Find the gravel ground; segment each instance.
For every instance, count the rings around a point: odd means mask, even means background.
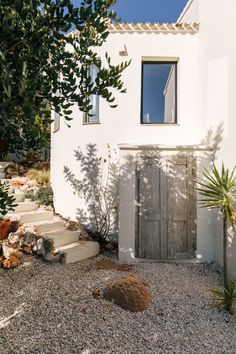
[[[236,323],[227,313],[218,311],[211,306],[211,297],[207,289],[219,286],[220,276],[213,266],[186,264],[136,264],[131,271],[141,277],[149,286],[153,295],[153,302],[143,313],[133,313],[124,310],[104,300],[95,300],[92,296],[92,290],[97,287],[103,288],[105,284],[125,273],[115,270],[98,270],[96,266],[97,258],[69,265],[48,265],[32,257],[25,257],[25,263],[18,269],[7,271],[0,269],[1,286],[0,291],[0,354],[7,354],[35,353],[40,354],[54,353],[71,354],[106,354],[110,353],[119,354],[157,353],[232,354],[236,354]]]

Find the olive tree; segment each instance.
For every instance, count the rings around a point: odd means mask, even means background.
[[[116,14],[110,9],[116,0],[82,0],[76,7],[71,0],[1,0],[0,5],[0,157],[8,152],[20,151],[26,135],[33,146],[38,137],[38,130],[35,125],[36,116],[40,114],[43,124],[50,124],[49,107],[64,116],[67,123],[72,119],[72,105],[76,103],[81,111],[89,112],[90,107],[89,95],[97,94],[106,99],[111,106],[115,107],[115,98],[110,89],[115,89],[121,92],[126,92],[120,75],[130,63],[123,62],[119,65],[112,65],[111,58],[106,53],[106,62],[101,62],[98,58],[96,48],[102,46],[109,34],[108,26],[110,21],[118,21]],[[95,64],[100,68],[95,85],[88,75],[88,64]]]

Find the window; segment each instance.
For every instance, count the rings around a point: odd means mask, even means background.
[[[54,133],[58,131],[59,131],[60,127],[60,114],[56,112],[54,112],[54,118],[53,127],[53,131]]]
[[[92,106],[92,107],[89,112],[85,114],[84,119],[85,123],[99,123],[99,97],[97,94],[93,94],[89,96],[90,103]],[[95,64],[91,64],[89,65],[88,74],[91,78],[91,83],[95,84],[95,80],[96,80],[99,69]]]
[[[141,124],[173,124],[177,122],[177,99],[176,101],[177,93],[177,62],[142,62],[142,92],[141,115]]]
[[[59,113],[55,111],[53,111],[53,131],[54,133],[60,130],[60,113]],[[57,97],[61,97],[60,92],[60,90],[58,89],[55,95]],[[60,79],[59,80],[60,82]]]

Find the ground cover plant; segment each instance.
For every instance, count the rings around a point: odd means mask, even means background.
[[[24,353],[65,353],[76,354],[80,353],[97,354],[111,353],[122,354],[131,354],[135,353],[146,354],[184,354],[191,353],[232,354],[236,353],[236,324],[232,317],[225,311],[217,311],[212,305],[212,300],[208,288],[217,288],[221,282],[221,277],[214,264],[148,263],[133,264],[131,271],[142,279],[150,289],[153,300],[144,312],[135,313],[125,310],[106,300],[102,297],[94,298],[93,289],[104,289],[110,282],[128,273],[116,266],[100,269],[101,263],[114,261],[119,264],[115,258],[107,258],[101,255],[97,258],[66,265],[50,265],[34,257],[23,255],[22,264],[19,268],[7,271],[0,269],[1,284],[0,321],[1,332],[0,345],[3,354]]]
[[[30,178],[31,179],[35,180],[41,185],[46,187],[47,186],[50,184],[50,170],[42,169],[44,170],[38,169],[36,169],[32,168],[31,170],[30,168],[26,174],[26,176]]]
[[[38,189],[33,197],[34,202],[35,201],[37,201],[41,204],[40,205],[50,206],[53,207],[53,191],[51,187],[52,186],[44,186],[46,187],[41,187]]]

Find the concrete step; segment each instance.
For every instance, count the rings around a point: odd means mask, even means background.
[[[36,202],[19,202],[14,211],[14,213],[17,212],[17,213],[22,212],[28,212],[37,210],[39,208],[39,204]]]
[[[9,216],[15,218],[19,219],[20,223],[24,224],[27,223],[32,223],[37,221],[48,220],[53,218],[53,211],[51,211],[44,209],[38,208],[40,209],[38,209],[34,211],[23,212],[19,212],[9,213]]]
[[[60,229],[63,229],[64,225],[64,221],[61,220],[61,219],[54,217],[54,218],[47,220],[38,221],[27,223],[25,223],[25,226],[36,226],[37,230],[38,233],[43,234]]]
[[[71,263],[79,261],[95,256],[99,254],[100,248],[99,244],[97,242],[89,241],[78,241],[65,246],[59,247],[57,249],[65,253],[65,263]]]
[[[58,229],[58,230],[51,232],[44,233],[43,236],[44,238],[48,238],[53,240],[54,241],[54,245],[56,248],[70,244],[74,243],[78,241],[79,241],[80,233],[81,232],[75,231],[71,231],[63,229]]]
[[[9,194],[14,197],[17,203],[22,202],[26,201],[25,200],[25,193],[23,192],[17,192],[19,193],[15,193]]]

